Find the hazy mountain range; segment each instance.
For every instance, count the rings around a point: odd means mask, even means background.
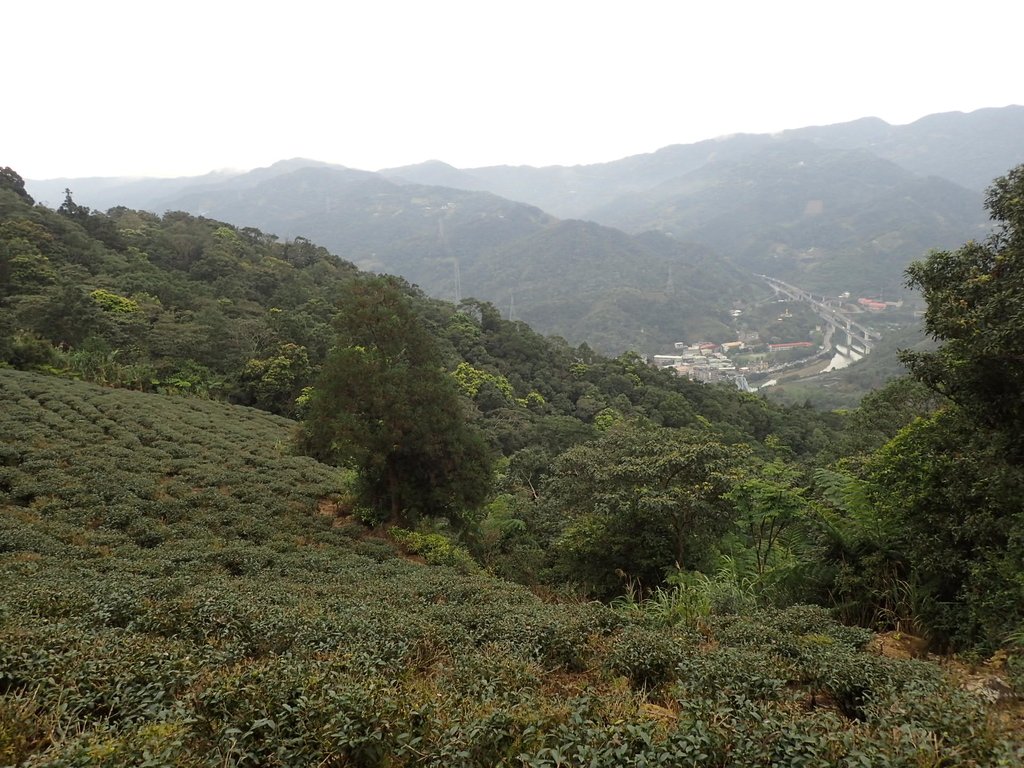
[[[766,135],[738,135],[669,148],[608,163],[569,167],[498,167],[459,169],[437,161],[372,173],[297,158],[250,172],[175,179],[63,179],[27,182],[31,194],[55,206],[70,186],[78,203],[102,210],[118,205],[157,211],[182,210],[272,232],[283,238],[306,237],[365,268],[400,274],[440,298],[474,297],[488,300],[543,330],[608,349],[635,347],[652,350],[674,340],[728,335],[728,310],[757,291],[752,273],[768,272],[821,291],[898,295],[905,265],[934,248],[948,248],[988,233],[981,192],[992,179],[1024,161],[1024,106],[935,115],[901,127],[874,118]]]

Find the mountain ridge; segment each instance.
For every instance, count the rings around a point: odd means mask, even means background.
[[[978,175],[988,181],[1024,159],[1024,106],[932,115],[904,126],[892,126],[876,117],[767,134],[741,134],[668,147],[608,163],[573,166],[497,166],[461,170],[439,160],[374,173],[297,157],[243,174],[137,184],[121,189],[118,206],[187,211],[291,238],[306,237],[364,268],[400,274],[439,298],[454,299],[471,295],[503,306],[514,302],[522,317],[545,331],[581,341],[601,335],[605,351],[627,348],[644,340],[655,348],[672,342],[728,333],[720,318],[732,302],[750,296],[751,273],[769,272],[820,292],[902,293],[904,267],[927,252],[986,235]],[[669,262],[685,272],[709,249],[717,253],[721,275],[717,290],[698,299],[683,289],[676,304],[700,308],[706,321],[681,328],[677,322],[651,317],[639,296],[656,296],[658,283],[669,283]],[[653,229],[677,242],[675,255],[667,257],[627,243],[608,227],[636,236]],[[580,324],[593,310],[572,287],[582,274],[590,285],[603,276],[604,290],[586,293],[592,305],[603,304],[622,331],[608,334],[609,319]],[[556,227],[554,221],[590,221],[606,229],[588,231],[589,262],[582,266],[569,232],[584,232],[579,226]],[[634,308],[624,315],[608,309],[622,301]],[[549,278],[523,285],[542,266]],[[650,327],[675,328],[664,335],[649,336]],[[660,304],[665,313],[679,315],[672,302]],[[630,279],[621,281],[622,264],[629,264]],[[41,197],[37,183],[28,182],[29,191]],[[120,194],[109,185],[103,194]]]

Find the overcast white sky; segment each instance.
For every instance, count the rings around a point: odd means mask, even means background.
[[[462,168],[499,164],[564,165],[605,161],[730,133],[762,132],[876,116],[898,125],[931,113],[1024,103],[1019,41],[1024,24],[1024,4],[1016,0],[813,0],[619,0],[360,0],[325,0],[124,2],[47,0],[3,4],[4,75],[0,129],[0,166],[9,165],[26,178],[126,175],[194,175],[221,168],[249,169],[299,155],[371,171],[438,158]]]

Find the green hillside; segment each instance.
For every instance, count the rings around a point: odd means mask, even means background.
[[[11,365],[146,391],[195,395],[259,407],[283,415],[296,415],[296,398],[315,381],[336,339],[340,297],[363,273],[306,239],[284,242],[256,230],[177,212],[161,216],[120,208],[99,214],[68,199],[57,211],[36,204],[12,187],[0,190],[0,330],[0,360]],[[814,430],[835,428],[828,417],[812,417],[797,425],[788,424],[783,409],[769,409],[760,401],[657,374],[630,355],[617,360],[598,355],[589,347],[542,336],[522,322],[510,322],[490,303],[468,300],[458,307],[429,298],[406,284],[401,288],[438,347],[444,366],[452,372],[462,363],[510,386],[510,397],[473,393],[478,418],[486,419],[496,441],[522,447],[523,440],[506,435],[511,431],[592,432],[594,416],[608,407],[625,416],[641,415],[665,426],[695,425],[700,416],[731,432],[730,440],[761,439],[775,430],[790,433],[800,452],[814,451]],[[631,311],[640,322],[650,319],[645,302],[678,304],[677,323],[698,322],[679,296],[624,293],[625,310],[613,302],[586,307],[593,314]],[[591,225],[565,223],[550,236],[578,243],[577,258],[601,245],[608,233]],[[703,264],[673,273],[697,295],[710,297],[717,283],[714,270]],[[557,293],[564,302],[584,302],[601,295],[594,277],[581,267],[579,294]],[[667,262],[672,246],[659,236],[646,236],[638,253],[655,253]],[[607,256],[634,241],[619,233]],[[532,409],[518,404],[533,392],[542,397]],[[580,436],[551,438],[563,449]],[[530,278],[541,283],[547,271],[538,267]],[[626,263],[610,279],[618,281],[631,267]]]
[[[290,241],[185,213],[93,212],[68,197],[56,211],[33,202],[16,172],[0,168],[0,765],[154,765],[525,766],[1014,765],[1024,758],[1018,727],[1024,678],[1024,373],[1015,307],[1022,305],[1022,167],[995,182],[987,203],[1001,235],[914,263],[908,274],[928,305],[923,325],[936,344],[900,355],[910,374],[873,393],[853,412],[822,412],[679,378],[630,353],[611,358],[507,319],[487,301],[440,302],[398,278],[367,275],[306,240]],[[586,242],[601,229],[570,223],[557,235]],[[697,268],[678,277],[694,288],[714,290]],[[664,236],[644,235],[647,249],[666,247]]]
[[[0,584],[0,762],[21,765],[599,765],[767,765],[801,760],[816,764],[948,759],[992,765],[1015,754],[1000,721],[931,664],[883,659],[862,650],[870,634],[836,625],[818,608],[675,623],[592,603],[542,601],[529,592],[481,573],[425,565],[381,534],[372,535],[338,510],[349,479],[344,473],[290,453],[293,423],[242,407],[120,390],[0,369]]]
[[[722,318],[734,301],[750,299],[750,271],[778,276],[815,291],[897,297],[903,293],[903,269],[926,253],[987,236],[979,191],[998,172],[1024,161],[1020,139],[1024,106],[931,115],[908,125],[892,126],[877,118],[790,130],[775,134],[725,136],[595,165],[458,169],[437,161],[373,173],[297,158],[244,173],[213,173],[190,179],[61,179],[29,182],[32,193],[56,207],[69,185],[82,202],[101,209],[124,205],[156,212],[180,210],[289,238],[307,238],[365,269],[401,275],[433,297],[450,300],[469,296],[489,302],[540,330],[613,354],[632,349],[645,353],[664,351],[675,341],[726,340]],[[671,250],[613,231],[612,227],[634,234],[654,229],[673,236]],[[688,282],[671,275],[699,271],[712,290],[692,291]]]
[[[595,219],[631,232],[655,229],[700,242],[730,256],[735,264],[751,271],[778,276],[804,287],[834,295],[846,290],[859,295],[900,296],[903,291],[903,271],[909,262],[933,249],[952,247],[970,237],[981,238],[988,232],[977,195],[943,179],[919,177],[865,150],[837,150],[803,141],[791,140],[769,145],[736,158],[716,159],[693,171],[641,193],[619,199],[593,212]]]
[[[400,275],[434,297],[452,301],[468,296],[496,304],[539,330],[613,354],[629,349],[653,351],[679,340],[732,339],[723,321],[734,299],[750,298],[752,277],[708,256],[706,249],[667,238],[635,237],[593,223],[559,220],[534,207],[481,192],[426,185],[399,184],[377,175],[343,169],[319,167],[280,173],[241,189],[213,186],[169,200],[168,205],[240,225],[252,225],[284,237],[305,236],[365,269]],[[675,300],[665,301],[659,295],[672,276]],[[692,289],[688,276],[699,271],[702,284]]]

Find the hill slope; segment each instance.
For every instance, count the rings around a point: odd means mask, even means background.
[[[439,298],[477,297],[496,304],[542,330],[615,353],[631,347],[650,354],[678,340],[731,339],[723,319],[734,301],[751,298],[749,271],[770,273],[826,293],[851,292],[894,297],[903,293],[903,268],[926,253],[988,234],[978,191],[1006,168],[1023,161],[1024,106],[933,115],[906,126],[892,126],[873,118],[764,135],[728,136],[591,166],[455,168],[438,161],[373,174],[297,158],[244,174],[214,174],[196,179],[138,180],[118,186],[117,180],[58,180],[29,183],[30,191],[54,203],[68,185],[90,206],[128,205],[157,211],[179,209],[292,238],[307,237],[367,269],[399,274]],[[584,219],[632,233],[656,230],[673,235],[675,252],[649,242],[626,242],[609,230],[587,229],[566,219]],[[710,290],[691,292],[685,273],[697,271]],[[723,257],[740,268],[720,267]],[[706,258],[709,247],[721,258]]]
[[[209,187],[166,201],[171,206],[244,226],[252,225],[285,238],[305,236],[367,269],[401,275],[435,297],[454,301],[467,295],[507,308],[514,302],[515,315],[545,333],[559,334],[574,343],[586,342],[603,351],[616,353],[630,347],[649,353],[679,340],[732,339],[724,322],[733,300],[750,297],[752,278],[707,255],[706,249],[665,239],[634,238],[606,227],[556,219],[536,208],[489,194],[441,187],[395,183],[375,174],[319,166],[277,174],[242,188]],[[672,273],[679,313],[665,304],[661,293]],[[690,272],[700,273],[701,289],[691,292]]]
[[[876,118],[872,118],[829,126],[809,127],[783,132],[782,136],[815,141],[823,145],[840,149],[863,149],[922,176],[937,176],[974,191],[981,191],[1009,168],[1024,162],[1024,145],[1021,140],[1024,130],[1024,105],[1010,105],[1005,107],[980,109],[969,113],[955,112],[932,114],[906,125],[890,125]]]
[[[957,757],[987,765],[1013,758],[996,721],[933,666],[877,658],[860,650],[869,634],[836,625],[821,610],[800,607],[750,618],[714,617],[699,629],[651,627],[598,604],[544,603],[523,589],[480,575],[403,559],[392,544],[333,514],[347,478],[337,471],[288,453],[289,422],[239,407],[99,387],[0,369],[0,583],[0,759],[5,764],[183,765],[332,763],[342,765],[552,765],[556,754],[578,765],[705,764],[711,754],[721,766],[775,765],[778,754],[870,761]]]
[[[456,170],[434,162],[382,171],[386,175],[426,184],[441,183],[462,188],[489,191],[507,198],[534,204],[558,217],[590,218],[606,224],[596,213],[617,198],[641,193],[715,162],[735,162],[747,154],[794,141],[813,142],[824,150],[862,150],[920,176],[935,176],[980,193],[993,179],[1024,160],[1024,146],[1019,139],[1024,132],[1024,106],[1014,105],[965,113],[953,112],[927,116],[907,125],[894,126],[874,117],[844,123],[791,129],[777,134],[739,134],[682,145],[672,145],[652,152],[605,163],[570,167],[498,166]]]
[[[716,160],[641,194],[626,196],[592,212],[596,219],[628,231],[661,230],[704,244],[729,255],[739,267],[781,277],[807,288],[838,294],[844,290],[860,294],[899,296],[906,264],[932,249],[953,247],[967,238],[982,238],[989,229],[975,193],[938,178],[921,178],[864,150],[832,150],[810,142],[786,141],[755,150],[735,159]]]
[[[608,163],[573,167],[488,167],[457,171],[434,163],[385,171],[396,178],[429,182],[440,179],[537,205],[555,215],[583,218],[630,232],[659,229],[688,242],[701,243],[734,259],[739,266],[782,275],[818,291],[900,294],[904,267],[926,253],[988,234],[979,192],[1007,169],[1024,161],[1024,106],[1009,107],[932,115],[905,126],[892,126],[874,117],[836,125],[794,129],[775,135],[739,135],[672,147]]]

